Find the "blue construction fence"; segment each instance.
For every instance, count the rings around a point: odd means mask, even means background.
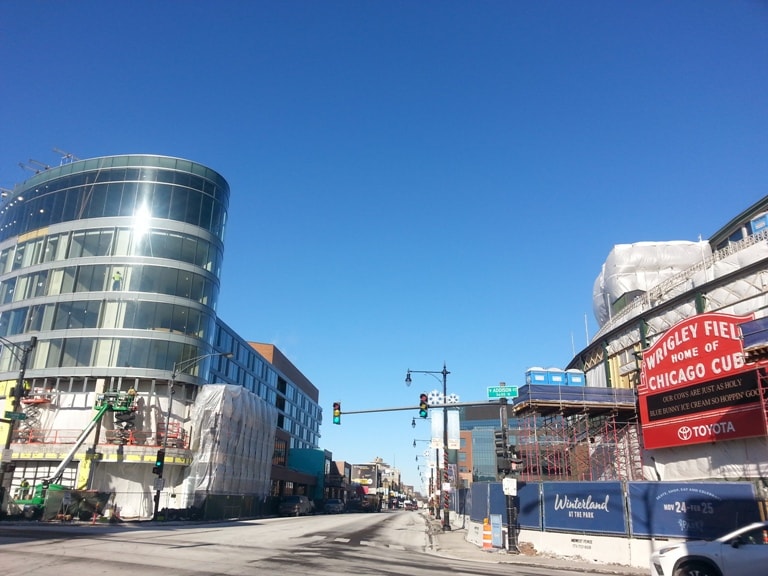
[[[760,520],[766,504],[757,497],[755,486],[748,482],[636,482],[607,481],[603,482],[517,482],[517,496],[511,496],[513,505],[517,510],[518,528],[531,530],[636,537],[676,537],[690,539],[711,539],[751,522]],[[506,526],[508,504],[501,482],[476,482],[468,489],[453,492],[451,506],[455,512],[469,516],[471,521],[481,523],[493,514],[502,515],[502,521]]]

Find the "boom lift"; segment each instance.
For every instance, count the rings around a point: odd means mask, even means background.
[[[114,412],[120,414],[131,415],[136,411],[135,398],[135,393],[127,392],[107,392],[99,395],[95,406],[96,414],[80,434],[72,447],[50,476],[38,482],[32,489],[30,494],[20,499],[14,499],[14,503],[23,509],[26,517],[31,518],[40,516],[44,509],[50,492],[58,492],[70,489],[58,483],[67,467],[72,461],[77,452],[91,433],[107,412]],[[126,418],[120,418],[124,423]]]

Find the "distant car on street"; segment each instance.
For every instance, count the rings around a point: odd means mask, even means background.
[[[314,510],[312,504],[306,496],[300,495],[289,495],[284,497],[283,498],[278,507],[278,514],[282,516],[299,516],[312,514]]]
[[[327,499],[324,505],[324,512],[327,514],[335,514],[344,512],[344,504],[342,500],[338,499]]]
[[[768,564],[768,521],[749,524],[713,540],[702,540],[674,543],[663,546],[651,554],[651,576],[753,576],[763,572]]]

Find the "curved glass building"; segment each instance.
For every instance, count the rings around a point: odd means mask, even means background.
[[[202,433],[194,416],[200,386],[211,383],[236,385],[229,395],[242,396],[242,388],[252,393],[256,408],[242,415],[244,426],[252,428],[255,420],[265,421],[252,439],[250,452],[228,457],[228,468],[202,477],[208,493],[216,492],[215,476],[227,494],[278,495],[298,480],[280,468],[289,449],[317,449],[321,419],[317,389],[274,347],[247,342],[216,316],[230,193],[228,182],[214,170],[189,160],[155,155],[122,155],[72,161],[40,172],[12,190],[4,190],[0,206],[0,391],[6,390],[5,411],[10,410],[8,398],[24,384],[24,399],[16,399],[14,410],[25,412],[10,425],[3,462],[13,461],[14,467],[0,469],[2,484],[14,491],[24,478],[33,484],[43,479],[78,489],[108,489],[138,496],[124,497],[121,505],[139,519],[152,515],[152,468],[158,449],[167,450],[164,477],[169,493],[182,492],[186,471],[195,458],[194,438]],[[105,396],[116,402],[130,401],[130,410],[109,409],[77,452],[71,452]],[[233,457],[246,463],[241,484],[232,483]],[[264,477],[255,491],[248,480],[257,468]],[[187,494],[195,493],[199,487],[187,486]],[[153,512],[160,504],[157,491]]]
[[[44,171],[23,184],[0,209],[0,336],[12,341],[25,340],[31,331],[39,338],[29,369],[38,377],[74,378],[94,375],[111,380],[123,377],[127,368],[145,370],[148,377],[166,374],[177,360],[211,352],[229,194],[228,184],[218,173],[195,162],[173,158],[140,155],[106,157],[74,162]],[[7,346],[0,357],[0,372],[13,371],[13,352]]]

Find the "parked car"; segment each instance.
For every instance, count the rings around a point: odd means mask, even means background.
[[[333,514],[340,513],[344,512],[344,504],[342,500],[333,498],[326,500],[324,507],[324,512],[327,514]]]
[[[298,516],[313,514],[313,505],[307,497],[302,495],[291,495],[283,497],[278,507],[278,513],[282,516]]]
[[[669,544],[654,551],[651,556],[651,568],[653,576],[753,576],[761,572],[768,563],[768,521],[751,523],[711,541],[700,540]]]

